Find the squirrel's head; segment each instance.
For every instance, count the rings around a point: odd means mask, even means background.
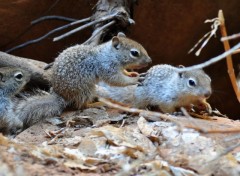
[[[121,66],[125,67],[123,68],[126,69],[139,69],[145,67],[152,62],[151,58],[149,57],[147,52],[143,47],[142,45],[126,37],[125,34],[124,34],[120,32],[118,35],[113,37],[111,41],[114,52],[117,53],[117,59],[121,62]]]
[[[180,83],[183,84],[182,87],[185,91],[193,96],[199,97],[201,99],[206,99],[210,97],[212,93],[211,82],[211,80],[209,76],[201,69],[199,70],[195,70],[191,71],[181,72],[177,73],[179,74]]]
[[[14,95],[18,93],[25,85],[30,79],[30,74],[26,71],[18,68],[6,67],[2,67],[4,68],[0,68],[0,89],[1,89],[3,94],[8,95]]]

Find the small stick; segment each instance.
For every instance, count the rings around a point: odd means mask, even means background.
[[[83,45],[86,45],[90,43],[97,35],[105,29],[116,23],[116,21],[114,20],[96,29],[95,30],[92,35],[88,40],[83,43]]]
[[[161,119],[168,120],[177,124],[178,124],[180,123],[176,120],[172,118],[174,117],[170,115],[166,115],[162,113],[157,112],[149,111],[144,110],[135,108],[131,108],[117,104],[113,103],[110,101],[104,98],[100,97],[99,98],[98,100],[103,103],[109,106],[110,107],[114,108],[128,112],[133,113],[140,114],[144,116],[151,116],[154,118],[150,120],[159,121]]]
[[[238,43],[229,50],[225,52],[220,55],[210,59],[210,60],[207,61],[200,64],[194,65],[189,67],[179,68],[180,73],[181,72],[190,71],[197,69],[201,69],[205,67],[210,66],[210,65],[215,63],[223,59],[229,55],[233,54],[236,50],[240,48],[240,43]]]
[[[230,36],[226,36],[221,38],[222,43],[223,41],[235,39],[240,37],[240,33],[236,34],[234,34]]]
[[[235,74],[234,72],[232,59],[231,55],[229,55],[226,57],[228,72],[229,76],[235,93],[239,102],[240,102],[240,91],[239,91],[237,83]],[[226,37],[227,36],[227,32],[225,24],[225,20],[224,18],[223,11],[221,10],[219,10],[218,16],[220,23],[220,29],[222,36],[222,37]],[[230,49],[230,45],[228,40],[224,40],[226,41],[223,41],[225,51],[231,50]]]
[[[193,117],[190,115],[184,107],[181,107],[180,109],[184,115],[184,116],[188,117],[190,122],[194,125],[199,128],[199,125],[196,124]],[[203,129],[200,129],[205,133],[207,132]]]
[[[28,46],[28,45],[36,43],[46,38],[52,34],[59,31],[67,28],[73,25],[75,25],[81,23],[86,22],[90,20],[90,18],[84,18],[86,19],[79,20],[63,26],[57,28],[38,38],[36,39],[31,40],[20,45],[14,47],[4,52],[9,53],[15,50]]]
[[[110,107],[125,111],[127,112],[140,114],[147,117],[148,120],[156,121],[160,121],[162,119],[170,121],[174,123],[182,129],[182,127],[193,129],[201,133],[207,133],[205,134],[216,133],[238,133],[240,132],[240,128],[236,129],[227,129],[223,130],[221,129],[211,130],[203,129],[198,126],[188,125],[182,125],[181,123],[181,119],[174,119],[174,117],[170,115],[166,115],[162,113],[150,111],[143,110],[135,108],[131,108],[127,107],[117,104],[115,104],[105,98],[99,97],[99,99],[98,100],[103,103]]]
[[[58,41],[75,33],[88,27],[92,26],[101,22],[108,21],[106,20],[111,20],[116,16],[114,15],[109,15],[104,17],[103,17],[99,19],[88,23],[84,25],[74,29],[60,36],[54,38],[53,41],[55,41],[53,42]]]
[[[44,16],[32,21],[31,24],[32,25],[34,25],[43,21],[48,20],[61,20],[70,22],[74,22],[78,20],[77,19],[65,17],[63,16],[59,16],[54,15],[50,16]]]
[[[218,154],[215,158],[208,162],[214,162],[214,161],[219,159],[223,156],[226,155],[235,149],[240,146],[240,143],[238,143],[234,145],[227,148],[222,152]]]
[[[233,54],[239,54],[240,53],[240,49],[236,50]]]

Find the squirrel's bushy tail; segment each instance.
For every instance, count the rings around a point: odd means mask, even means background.
[[[37,95],[26,97],[17,103],[17,105],[15,108],[15,113],[18,118],[23,122],[24,129],[44,119],[60,115],[67,105],[64,99],[57,94],[53,92],[50,93],[46,92],[42,92]]]

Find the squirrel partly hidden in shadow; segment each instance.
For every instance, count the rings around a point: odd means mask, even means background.
[[[10,121],[19,120],[23,123],[23,129],[24,129],[34,124],[43,119],[55,116],[59,116],[66,107],[67,106],[73,106],[79,109],[87,107],[87,104],[92,101],[95,94],[95,86],[100,80],[112,86],[125,86],[138,84],[139,74],[136,72],[129,72],[125,69],[139,69],[145,67],[151,63],[151,59],[144,48],[138,43],[126,37],[123,33],[119,33],[118,35],[113,37],[110,41],[97,46],[77,45],[70,47],[65,50],[56,58],[52,68],[52,90],[48,93],[39,94],[25,98],[19,101],[14,108],[15,117],[10,117]],[[13,127],[7,126],[13,130]],[[13,94],[17,94],[16,90]]]

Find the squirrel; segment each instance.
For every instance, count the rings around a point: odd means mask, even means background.
[[[211,85],[211,79],[202,69],[190,71],[181,72],[181,70],[177,67],[165,64],[154,66],[148,70],[141,84],[124,87],[113,87],[106,85],[102,83],[96,86],[96,91],[98,96],[106,98],[132,106],[138,108],[147,108],[147,106],[156,106],[164,113],[171,113],[176,112],[177,108],[184,107],[190,107],[191,104],[204,106],[207,111],[211,112],[211,107],[206,101],[210,96],[212,92]]]
[[[16,94],[18,94],[29,80],[30,80],[30,74],[27,72],[21,69],[17,68],[6,67],[2,67],[1,69],[0,67],[0,131],[4,134],[8,134],[22,129],[23,125],[22,121],[17,117],[14,111],[15,101],[14,99]]]
[[[13,108],[16,119],[12,119],[11,121],[19,121],[19,124],[23,124],[22,130],[46,118],[60,115],[65,108],[69,105],[75,105],[78,109],[86,107],[87,103],[90,103],[95,94],[95,84],[100,81],[104,81],[110,85],[121,86],[133,85],[138,83],[139,76],[137,72],[129,72],[125,69],[139,69],[146,66],[151,63],[151,59],[144,48],[138,43],[126,37],[123,33],[119,33],[118,35],[113,37],[110,41],[97,46],[77,45],[66,49],[56,58],[52,68],[52,88],[50,92],[44,92],[31,96],[25,96],[18,100]],[[12,128],[10,124],[8,128]]]
[[[23,123],[23,127],[22,130],[23,130],[35,124],[40,121],[44,120],[44,119],[56,116],[60,116],[62,112],[66,106],[66,103],[64,99],[60,96],[55,93],[51,90],[48,92],[40,90],[36,90],[34,95],[27,96],[21,97],[21,98],[16,104],[14,108],[14,112],[18,119]]]
[[[95,86],[100,80],[112,86],[124,86],[133,85],[138,83],[139,76],[137,72],[129,72],[125,69],[139,69],[145,67],[152,62],[143,46],[136,42],[128,38],[122,33],[118,33],[118,35],[113,37],[110,41],[96,46],[82,45],[76,45],[65,50],[56,58],[52,67],[52,84],[54,92],[64,98],[68,105],[72,105],[78,109],[85,108],[89,102],[91,102],[95,94]]]

